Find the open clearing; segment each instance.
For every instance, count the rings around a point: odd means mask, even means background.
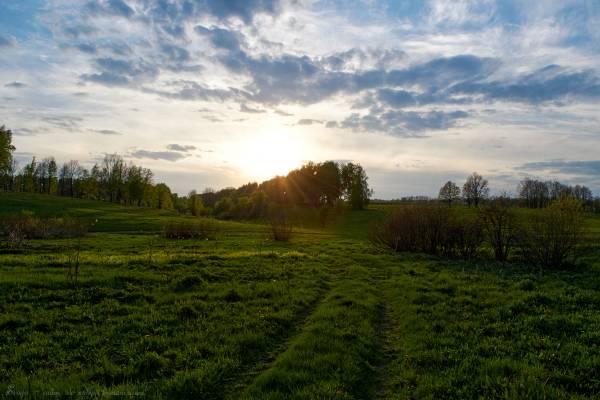
[[[45,196],[0,195],[1,212],[28,208],[39,214],[65,213],[98,221],[91,233],[82,239],[36,240],[17,250],[2,247],[0,255],[0,396],[27,392],[35,397],[54,392],[66,398],[128,393],[149,398],[235,399],[506,398],[590,398],[600,394],[600,264],[597,246],[586,257],[587,267],[571,271],[542,271],[531,267],[481,262],[458,262],[418,255],[390,255],[375,251],[366,238],[369,223],[383,214],[379,208],[339,216],[325,229],[308,228],[298,231],[287,244],[266,239],[261,225],[222,222],[214,240],[167,240],[157,234],[161,224],[176,217],[172,214],[92,202],[79,202]],[[79,247],[81,265],[77,285],[68,279],[67,271]],[[589,217],[592,233],[598,237],[600,224],[598,217]]]

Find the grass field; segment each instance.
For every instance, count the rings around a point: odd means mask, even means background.
[[[0,194],[0,213],[30,209],[38,215],[70,215],[98,222],[86,238],[30,241],[23,249],[0,248],[0,398],[89,398],[276,399],[537,398],[544,399],[600,398],[600,255],[596,249],[586,256],[587,266],[570,271],[543,271],[528,266],[500,265],[490,261],[458,262],[420,255],[379,253],[366,241],[369,225],[385,213],[385,205],[362,212],[349,212],[333,217],[323,230],[311,218],[286,244],[266,239],[260,225],[222,222],[215,240],[167,240],[155,234],[165,221],[180,217],[171,213],[45,196]],[[69,279],[67,273],[78,248],[81,266],[77,283]],[[600,219],[588,218],[592,234],[600,238]]]

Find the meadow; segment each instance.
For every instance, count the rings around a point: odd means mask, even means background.
[[[158,233],[165,222],[190,218],[163,211],[47,196],[0,193],[0,215],[26,209],[38,215],[67,215],[92,222],[90,233],[81,239],[30,240],[21,248],[0,247],[0,398],[48,398],[309,399],[503,398],[578,399],[600,397],[600,251],[595,247],[584,256],[584,264],[569,269],[549,271],[526,265],[500,264],[487,259],[465,262],[417,254],[393,254],[375,249],[367,239],[371,224],[383,217],[388,206],[376,204],[365,211],[331,212],[323,228],[315,215],[299,214],[296,219],[303,222],[288,242],[271,241],[262,223],[216,222],[214,238],[178,240],[164,238]],[[600,218],[591,215],[586,219],[596,246],[600,236]],[[68,274],[76,257],[80,266],[77,280]]]

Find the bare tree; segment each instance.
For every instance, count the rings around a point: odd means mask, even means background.
[[[471,205],[478,206],[482,200],[488,197],[489,193],[488,181],[476,172],[475,172],[469,176],[463,186],[463,196],[466,200],[468,205],[471,206]]]
[[[591,190],[587,187],[583,185],[575,185],[575,186],[571,188],[572,197],[576,198],[575,199],[579,200],[584,204],[590,203],[593,199],[593,196]]]
[[[441,201],[447,202],[449,207],[453,202],[459,200],[461,192],[459,187],[452,181],[448,181],[441,187],[439,192],[438,199]]]
[[[563,189],[559,182],[552,183],[540,181],[541,180],[532,179],[528,177],[521,181],[517,189],[519,196],[529,208],[541,208],[546,207],[549,203],[551,196],[561,193]]]

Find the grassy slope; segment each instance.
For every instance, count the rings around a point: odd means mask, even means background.
[[[287,243],[275,243],[252,231],[257,225],[226,223],[244,234],[219,236],[217,241],[168,241],[152,235],[93,234],[82,240],[80,281],[74,286],[65,275],[78,243],[73,240],[32,241],[24,251],[0,251],[0,393],[5,393],[9,384],[21,389],[67,391],[71,390],[143,392],[148,398],[288,398],[293,399],[330,398],[585,398],[600,393],[597,372],[600,368],[600,287],[598,251],[588,256],[592,265],[587,270],[546,272],[528,268],[481,263],[455,263],[422,256],[378,254],[364,240],[370,223],[384,214],[386,205],[365,211],[350,212],[331,220],[325,231],[303,231]],[[24,207],[42,214],[60,214],[64,208],[72,215],[102,216],[105,230],[144,226],[157,228],[174,214],[59,198],[2,194],[0,212]],[[593,232],[600,233],[600,219],[589,218]]]
[[[176,217],[176,213],[169,211],[164,211],[147,208],[118,206],[112,203],[35,194],[0,192],[0,214],[16,213],[25,210],[34,212],[37,216],[66,216],[80,218],[94,224],[92,231],[108,231],[129,230],[134,231],[159,229],[165,219]]]

